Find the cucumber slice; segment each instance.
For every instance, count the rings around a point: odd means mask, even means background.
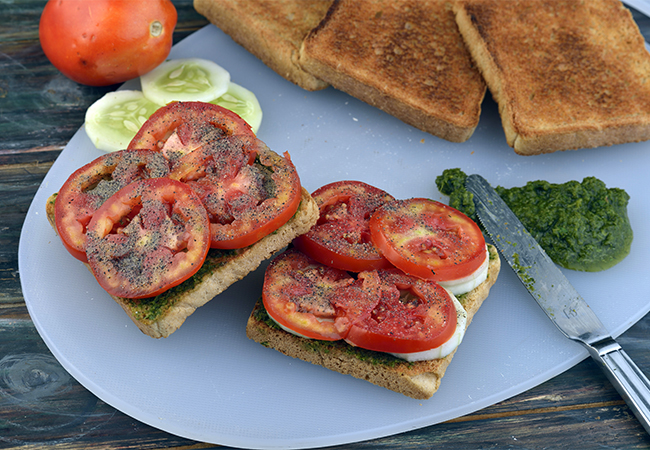
[[[91,105],[88,109],[85,116],[85,130],[92,142],[97,148],[108,152],[126,149],[129,143],[143,124],[160,106],[145,97],[141,91],[131,90],[123,90],[108,93]]]
[[[173,101],[199,101],[208,102],[222,95],[227,91],[230,80],[229,72],[212,61],[198,58],[186,58],[169,60],[164,62],[148,73],[140,77],[142,89],[145,97],[158,104],[165,105]]]
[[[252,130],[256,135],[261,123],[263,114],[257,98],[253,92],[231,81],[228,86],[228,90],[218,98],[209,102],[216,104],[232,111],[239,115],[243,119],[251,126]]]

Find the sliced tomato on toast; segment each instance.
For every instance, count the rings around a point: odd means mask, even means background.
[[[133,182],[112,195],[95,213],[87,228],[86,252],[90,266],[100,285],[111,295],[128,298],[143,298],[155,296],[184,281],[193,275],[202,265],[209,249],[210,235],[207,213],[198,197],[187,185],[168,178],[158,178]]]
[[[111,153],[103,155],[75,171],[66,181],[58,192],[55,203],[55,219],[57,231],[65,248],[76,258],[87,263],[85,251],[86,235],[86,228],[98,208],[113,194],[133,181],[150,178],[163,177],[169,175],[169,168],[168,161],[157,152],[145,150],[130,150]]]
[[[478,225],[460,211],[438,202],[422,198],[413,198],[405,200],[397,200],[378,208],[372,216],[369,223],[372,240],[382,253],[392,264],[406,273],[424,279],[439,281],[446,281],[459,279],[469,276],[479,269],[487,258],[485,239]]]
[[[210,218],[212,238],[211,247],[221,249],[235,249],[251,245],[286,223],[298,209],[301,199],[301,184],[296,170],[288,155],[281,156],[271,150],[260,140],[251,136],[236,135],[222,138],[205,145],[200,149],[186,155],[179,159],[170,176],[189,185],[199,196],[207,210]]]
[[[324,340],[339,340],[343,338],[338,332],[334,322],[337,316],[336,310],[331,302],[333,296],[337,295],[340,287],[349,285],[355,281],[347,272],[332,268],[321,264],[293,248],[281,254],[268,266],[265,275],[262,297],[265,308],[270,317],[287,331],[309,338]]]
[[[396,269],[361,272],[357,283],[341,290],[339,295],[333,298],[334,305],[342,312],[335,322],[338,330],[349,344],[366,349],[391,353],[410,353],[426,351],[439,347],[451,338],[455,331],[457,318],[456,311],[451,295],[436,282],[424,280],[407,275]]]
[[[321,264],[295,249],[291,249],[278,256],[267,269],[263,289],[263,303],[270,317],[287,331],[308,338],[323,340],[337,340],[344,339],[350,344],[371,350],[394,353],[410,353],[430,350],[444,344],[456,330],[456,311],[451,295],[436,282],[424,280],[407,275],[396,269],[364,271],[355,278],[347,272]]]
[[[300,250],[320,262],[336,268],[355,272],[392,267],[391,263],[379,252],[370,238],[369,219],[376,209],[386,203],[395,200],[391,195],[380,189],[359,181],[339,181],[324,186],[313,192],[312,196],[319,206],[320,216],[316,225],[307,233],[297,238],[294,243]]]
[[[155,111],[142,126],[128,145],[128,149],[147,149],[162,152],[165,157],[173,163],[181,157],[213,141],[226,136],[237,135],[244,135],[255,136],[249,124],[234,112],[215,104],[200,102],[173,102]]]

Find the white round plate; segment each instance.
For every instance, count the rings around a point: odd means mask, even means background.
[[[60,155],[37,192],[24,224],[19,249],[19,267],[25,300],[38,331],[56,358],[79,382],[105,402],[144,423],[189,439],[235,447],[268,449],[330,446],[381,437],[439,423],[480,409],[534,387],[578,363],[587,355],[583,348],[561,336],[505,264],[490,295],[472,323],[443,380],[440,390],[428,401],[414,400],[357,379],[287,357],[246,339],[245,322],[261,291],[264,266],[194,313],[176,333],[160,341],[144,336],[81,264],[68,255],[46,219],[45,202],[76,168],[100,155],[81,128]],[[562,182],[596,175],[610,187],[621,187],[630,194],[629,215],[635,234],[631,254],[614,268],[598,273],[565,272],[569,279],[616,337],[650,311],[650,280],[646,269],[650,247],[647,214],[650,209],[647,170],[650,165],[650,142],[526,157],[517,155],[506,144],[496,106],[489,98],[485,100],[481,121],[471,140],[457,145],[419,131],[382,112],[332,88],[308,93],[281,78],[216,28],[209,25],[173,47],[171,58],[201,57],[211,59],[230,71],[232,80],[256,93],[265,115],[258,136],[277,152],[289,151],[305,187],[311,191],[334,180],[353,179],[370,183],[400,198],[425,197],[447,201],[436,189],[435,179],[444,169],[459,167],[467,173],[481,173],[492,185],[520,186],[531,180]]]

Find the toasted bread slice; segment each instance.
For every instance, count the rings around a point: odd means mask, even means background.
[[[478,123],[486,86],[479,72],[475,67],[458,31],[451,8],[445,0],[407,0],[396,2],[373,0],[336,0],[319,26],[312,30],[303,43],[300,56],[300,64],[317,77],[361,100],[382,110],[419,129],[453,142],[463,142],[471,136]]]
[[[435,393],[447,368],[456,350],[445,358],[418,362],[408,362],[384,353],[360,349],[349,345],[342,341],[320,341],[299,337],[284,331],[271,320],[259,300],[248,320],[246,331],[249,338],[267,347],[272,348],[285,354],[338,372],[356,377],[416,399],[428,399]],[[489,259],[488,277],[482,284],[466,294],[459,296],[459,300],[467,312],[468,318],[468,325],[489,293],[490,289],[497,279],[501,264],[496,248],[489,245]]]
[[[328,84],[302,69],[298,62],[300,46],[307,33],[317,25],[327,12],[332,0],[194,0],[194,6],[197,11],[222,30],[238,43],[283,77],[303,88],[312,91],[326,88]]]
[[[318,206],[307,191],[303,187],[301,203],[298,210],[291,219],[277,230],[249,247],[237,250],[223,251],[211,249],[201,269],[190,279],[160,295],[149,299],[137,300],[111,296],[124,310],[142,332],[154,338],[167,337],[179,328],[187,318],[199,307],[204,305],[231,285],[259,267],[262,262],[284,248],[296,237],[307,232],[316,222],[319,216]],[[56,231],[54,208],[56,193],[47,200],[46,209],[48,220]]]
[[[629,11],[617,0],[562,1],[518,0],[508,1],[486,0],[460,0],[453,5],[459,29],[498,106],[507,142],[519,154],[528,155],[646,140],[650,138],[650,54],[646,51],[643,38]]]

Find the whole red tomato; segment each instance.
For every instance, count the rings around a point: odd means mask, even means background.
[[[42,13],[39,28],[39,35],[42,48],[51,63],[65,75],[78,83],[95,86],[103,86],[123,82],[148,72],[165,60],[171,49],[173,32],[177,21],[177,11],[170,0],[49,0]]]

